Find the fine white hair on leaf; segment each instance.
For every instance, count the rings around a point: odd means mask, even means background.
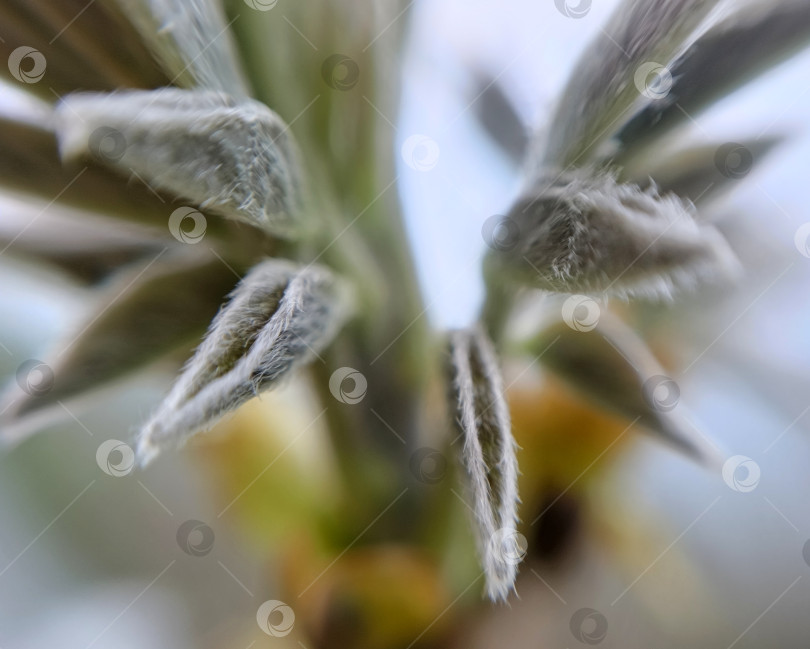
[[[236,101],[220,92],[167,88],[151,91],[130,91],[107,94],[81,93],[70,95],[62,101],[57,110],[57,131],[62,157],[67,158],[86,155],[124,172],[135,173],[152,185],[227,217],[244,221],[277,236],[290,236],[297,226],[292,215],[298,212],[299,178],[296,146],[283,121],[262,103],[252,100]]]
[[[690,43],[694,33],[721,0],[624,0],[594,42],[585,50],[574,69],[555,112],[549,123],[555,125],[543,147],[543,166],[566,167],[571,164],[586,164],[589,152],[598,150],[599,143],[609,138],[630,116],[629,111],[643,95],[635,80],[641,66],[665,66]]]
[[[196,86],[225,92],[240,98],[248,96],[247,88],[221,5],[218,0],[114,0],[137,29],[174,84],[186,87]]]
[[[310,361],[331,341],[347,317],[351,300],[346,286],[328,270],[319,266],[299,267],[287,261],[268,260],[255,267],[240,283],[212,323],[204,340],[178,378],[169,394],[140,432],[138,450],[139,460],[145,465],[164,448],[177,446],[191,436],[210,427],[224,415],[261,392],[274,386],[297,366]]]
[[[474,503],[477,542],[484,570],[488,595],[493,600],[505,600],[513,588],[519,562],[525,549],[518,547],[520,536],[516,531],[518,494],[517,489],[517,465],[514,440],[511,431],[510,417],[498,364],[491,342],[480,328],[456,331],[450,333],[450,347],[453,399],[457,425],[464,440],[462,457],[467,479],[467,490]]]
[[[550,291],[593,294],[605,293],[622,296],[670,297],[675,291],[694,288],[701,280],[730,279],[739,273],[739,263],[723,236],[712,225],[696,221],[694,206],[672,194],[660,195],[654,185],[643,190],[634,185],[618,183],[610,173],[582,170],[559,175],[553,180],[539,179],[515,204],[507,217],[508,225],[516,231],[515,244],[498,253],[508,266],[519,271],[525,280],[536,287]]]

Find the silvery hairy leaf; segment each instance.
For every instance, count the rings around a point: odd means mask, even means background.
[[[624,0],[593,43],[586,49],[571,73],[569,82],[562,92],[562,99],[549,123],[553,125],[544,148],[543,166],[564,168],[573,164],[584,165],[592,152],[630,117],[629,111],[648,91],[647,84],[660,85],[670,82],[665,67],[689,42],[691,36],[720,0]]]
[[[290,235],[293,229],[292,213],[297,209],[298,179],[297,158],[292,137],[279,117],[262,104],[252,100],[236,101],[215,91],[193,91],[167,88],[153,91],[138,91],[107,94],[74,94],[62,101],[57,112],[60,149],[66,159],[88,154],[94,159],[125,172],[136,173],[151,184],[227,217],[244,221],[275,235]]]
[[[515,204],[502,225],[511,231],[511,239],[495,253],[510,268],[518,272],[526,282],[538,288],[552,291],[590,294],[607,293],[616,295],[669,296],[677,289],[690,288],[703,278],[729,278],[738,271],[738,262],[722,235],[712,226],[695,220],[693,206],[672,194],[660,195],[654,186],[644,190],[634,185],[618,183],[612,175],[602,172],[587,173],[583,170],[537,181]]]
[[[16,442],[39,429],[43,423],[67,414],[62,405],[89,396],[114,381],[175,350],[191,348],[216,312],[218,306],[235,282],[232,273],[213,255],[187,249],[171,250],[164,247],[148,261],[123,272],[100,291],[92,310],[43,361],[51,380],[45,389],[26,390],[19,380],[5,396],[5,403],[0,408],[5,423],[0,442],[7,444]]]
[[[233,292],[230,300],[213,321],[203,341],[175,383],[169,394],[140,432],[138,454],[143,463],[147,463],[164,448],[176,446],[191,436],[210,427],[223,416],[254,396],[274,386],[296,367],[311,360],[330,342],[348,315],[349,296],[343,283],[325,268],[317,266],[300,267],[286,261],[268,260],[254,267]]]
[[[29,79],[43,74],[41,83],[27,83],[25,90],[36,94],[49,101],[77,89],[107,91],[121,87],[148,88],[166,85],[170,80],[160,69],[137,32],[115,5],[99,1],[89,3],[84,0],[6,0],[0,6],[0,22],[3,26],[4,38],[0,43],[0,57],[4,63],[0,68],[0,74],[12,84],[20,85],[21,70]],[[19,46],[25,46],[26,61],[11,55]]]
[[[144,40],[170,77],[172,84],[187,87],[197,87],[221,91],[239,98],[248,96],[247,86],[236,58],[235,48],[219,0],[114,0],[139,31]],[[112,0],[105,0],[109,5]]]
[[[675,380],[668,376],[647,346],[632,330],[607,312],[602,311],[597,326],[587,331],[577,331],[566,323],[560,323],[547,328],[534,342],[538,350],[543,350],[542,360],[544,366],[551,370],[582,395],[598,406],[621,415],[629,420],[637,420],[644,428],[687,456],[710,468],[716,468],[723,464],[721,453],[684,415],[684,406],[680,404],[680,389]]]
[[[695,116],[716,101],[792,55],[810,41],[810,4],[804,0],[751,0],[739,3],[730,14],[707,31],[670,65],[672,85],[665,96],[651,101],[622,128],[618,136],[622,159],[630,159],[640,145],[651,142],[688,118]]]
[[[450,338],[453,407],[460,434],[463,438],[463,460],[469,494],[473,500],[478,547],[484,569],[488,594],[492,600],[505,599],[514,585],[518,564],[525,549],[518,546],[520,537],[516,531],[518,494],[517,489],[517,465],[508,406],[495,352],[485,333],[479,329],[452,332]]]

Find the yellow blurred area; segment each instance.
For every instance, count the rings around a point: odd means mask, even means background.
[[[376,648],[406,645],[430,625],[432,634],[442,629],[442,623],[432,624],[450,601],[439,564],[424,551],[398,544],[364,546],[361,539],[347,547],[341,540],[356,524],[339,513],[351,507],[351,498],[337,474],[322,416],[313,420],[313,397],[301,381],[247,403],[233,417],[216,428],[207,444],[198,447],[213,475],[225,515],[235,516],[259,555],[266,558],[267,570],[275,570],[283,598],[295,608],[298,623],[294,634],[319,646],[346,646]]]
[[[326,515],[334,512],[344,495],[333,460],[323,415],[315,405],[314,397],[302,379],[251,401],[237,411],[233,417],[216,427],[206,444],[198,447],[210,468],[221,499],[222,510],[226,515],[237,516],[258,549],[293,538],[303,532],[314,532],[323,522]]]
[[[520,486],[523,513],[536,511],[547,491],[565,491],[573,496],[580,495],[591,483],[600,479],[632,437],[628,421],[592,407],[551,376],[533,377],[515,383],[508,391],[514,436],[520,448],[518,455],[521,469]]]

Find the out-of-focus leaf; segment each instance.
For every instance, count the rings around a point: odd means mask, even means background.
[[[658,82],[649,78],[664,72],[664,67],[687,43],[695,30],[720,0],[624,0],[592,44],[585,50],[570,76],[570,80],[562,93],[562,99],[549,123],[553,125],[545,147],[544,166],[563,169],[575,163],[580,166],[587,163],[590,153],[594,151],[620,127],[632,106],[650,89],[647,84],[666,83],[666,79],[658,76]]]
[[[672,193],[699,206],[706,204],[731,189],[781,142],[783,138],[776,136],[744,141],[740,143],[718,143],[687,148],[674,151],[664,156],[657,155],[641,164],[637,163],[623,169],[621,174],[643,187],[652,179],[661,194]]]
[[[746,3],[703,35],[669,67],[674,82],[665,97],[650,102],[623,127],[617,137],[621,148],[620,159],[629,159],[640,146],[660,137],[672,128],[681,124],[688,116],[694,117],[717,100],[733,91],[797,52],[810,41],[810,4],[805,0],[757,0]]]
[[[497,80],[484,76],[476,76],[474,109],[480,124],[487,133],[516,166],[521,164],[526,156],[529,140],[527,129],[511,100]]]
[[[721,234],[710,225],[699,223],[694,219],[694,209],[673,194],[661,196],[652,188],[643,191],[635,185],[617,183],[613,176],[600,172],[590,174],[578,171],[552,180],[540,179],[515,204],[500,225],[505,234],[495,251],[496,257],[530,284],[541,289],[563,292],[604,293],[623,295],[670,296],[674,290],[692,288],[700,279],[727,278],[737,272],[738,262]]]
[[[35,415],[56,404],[74,399],[106,386],[110,382],[179,347],[192,345],[214,315],[223,297],[234,284],[232,272],[215,256],[195,251],[172,254],[165,248],[142,267],[132,270],[104,289],[96,309],[45,363],[52,377],[45,386],[26,391],[21,383],[7,394],[4,418],[9,425],[3,427],[2,441],[9,444],[34,431]]]
[[[208,428],[223,416],[262,391],[272,387],[298,365],[309,361],[330,342],[348,315],[348,294],[341,281],[324,268],[316,266],[301,268],[282,260],[267,260],[250,271],[234,291],[229,302],[212,323],[204,340],[166,398],[140,433],[138,453],[143,464],[149,461],[165,448],[178,445],[189,437]]]
[[[10,197],[4,197],[0,203],[0,254],[7,253],[33,257],[57,266],[83,282],[96,282],[109,274],[117,267],[147,256],[154,256],[168,244],[166,238],[157,236],[152,230],[99,217],[65,207],[46,209],[45,204],[29,200],[14,200]]]
[[[219,0],[113,0],[137,28],[171,79],[171,83],[186,87],[196,86],[208,89],[222,91],[238,98],[246,97],[248,93],[241,67],[237,61],[234,44]]]
[[[78,94],[67,97],[58,108],[58,133],[63,156],[70,158],[88,154],[97,160],[125,172],[134,172],[157,187],[195,202],[199,206],[254,225],[274,234],[290,234],[295,224],[290,216],[296,211],[299,184],[295,146],[283,122],[263,104],[252,100],[237,102],[219,92],[162,89],[148,92],[141,91],[107,94]],[[108,139],[107,149],[101,144]]]
[[[55,119],[51,107],[36,101],[23,112],[18,110],[5,114],[0,109],[0,147],[4,153],[0,158],[0,186],[6,189],[33,195],[43,207],[32,217],[32,222],[51,214],[55,217],[64,206],[75,207],[110,220],[109,228],[125,225],[149,226],[151,234],[164,237],[173,244],[179,232],[172,232],[172,216],[179,207],[168,194],[147,186],[144,178],[133,174],[128,182],[117,172],[92,160],[67,166],[61,162],[52,123]],[[276,253],[277,241],[261,234],[256,228],[210,217],[205,224],[205,241],[216,241],[218,252],[239,272],[245,272],[256,260]],[[99,151],[113,151],[119,140],[114,133],[102,132],[101,136],[94,139]]]
[[[136,32],[116,6],[99,1],[89,3],[85,0],[5,0],[0,7],[0,22],[3,26],[3,40],[0,44],[0,58],[4,63],[0,68],[0,74],[10,82],[51,102],[61,95],[78,90],[112,90],[120,87],[149,88],[166,85],[170,80],[162,72]],[[13,52],[20,47],[30,48],[43,57],[37,62],[38,55],[28,51],[24,60],[11,59]],[[35,81],[39,74],[31,74],[37,64],[45,62],[41,80]],[[25,80],[15,78],[15,73]],[[4,64],[11,60],[13,65]]]
[[[56,137],[50,124],[51,114],[47,113],[33,124],[13,116],[0,115],[0,147],[3,151],[0,161],[0,183],[7,188],[32,194],[42,198],[49,203],[63,203],[79,208],[155,226],[168,234],[168,220],[173,208],[169,203],[170,197],[154,193],[140,182],[127,183],[119,174],[95,163],[84,165],[63,165],[60,159]]]
[[[597,326],[589,331],[577,331],[564,322],[548,327],[536,340],[536,348],[544,351],[542,358],[543,364],[557,374],[580,393],[602,407],[632,420],[637,419],[643,426],[686,455],[711,468],[722,466],[722,459],[717,449],[682,416],[683,405],[679,407],[680,389],[676,382],[668,376],[644,343],[624,324],[604,311]]]
[[[491,600],[505,599],[513,588],[518,564],[525,549],[520,547],[520,538],[516,530],[517,520],[517,464],[508,406],[505,399],[503,384],[494,350],[484,331],[477,329],[451,332],[450,343],[453,407],[459,432],[463,439],[463,461],[469,494],[473,501],[478,545],[486,579],[487,590]]]

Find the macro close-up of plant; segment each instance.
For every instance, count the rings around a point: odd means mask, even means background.
[[[810,447],[802,419],[810,407],[810,315],[803,298],[810,275],[810,206],[803,195],[810,96],[806,91],[809,0],[480,0],[2,0],[0,107],[0,372],[6,388],[0,394],[0,647],[371,647],[801,647],[810,629],[803,613],[810,586],[810,512],[803,497]]]

